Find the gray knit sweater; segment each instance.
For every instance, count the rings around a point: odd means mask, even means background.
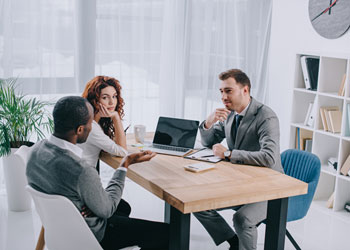
[[[28,162],[26,172],[29,185],[39,191],[50,194],[55,194],[64,196],[71,200],[80,212],[83,205],[87,206],[95,215],[95,217],[84,218],[90,228],[96,237],[98,241],[101,241],[104,235],[107,219],[115,212],[122,195],[126,172],[120,170],[116,170],[106,189],[103,189],[99,176],[95,168],[85,166],[84,161],[68,150],[58,147],[47,140],[44,140],[35,144]]]

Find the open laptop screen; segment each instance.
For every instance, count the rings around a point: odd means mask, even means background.
[[[174,146],[179,147],[190,148],[194,147],[196,137],[199,124],[199,121],[183,119],[164,117],[159,117],[159,118],[154,138],[153,143],[158,144]]]

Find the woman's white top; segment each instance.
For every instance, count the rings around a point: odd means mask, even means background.
[[[92,128],[86,142],[81,144],[77,144],[83,149],[83,158],[90,166],[96,167],[97,162],[99,158],[100,151],[102,150],[113,155],[118,156],[126,156],[128,152],[124,148],[117,144],[110,138],[105,134],[99,124],[95,120],[94,119],[92,123]]]

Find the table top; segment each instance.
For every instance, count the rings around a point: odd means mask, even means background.
[[[307,193],[308,185],[301,181],[265,167],[260,167],[234,164],[223,161],[215,164],[215,168],[207,171],[197,173],[186,171],[183,166],[193,163],[197,161],[181,157],[157,154],[150,162],[139,163],[130,166],[127,175],[129,178],[168,203],[183,213],[196,212],[211,209],[215,209],[262,201],[288,197]],[[121,159],[105,153],[101,155],[101,160],[115,168],[119,166]],[[128,148],[130,152],[134,152],[139,149],[129,146],[135,142],[131,133],[127,135]],[[152,138],[152,133],[148,133],[147,136]]]

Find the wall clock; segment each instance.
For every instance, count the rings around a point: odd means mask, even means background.
[[[346,33],[350,26],[350,0],[309,0],[309,4],[308,8],[309,12],[309,17],[312,25],[316,32],[322,36],[329,39],[334,39],[339,37]]]

